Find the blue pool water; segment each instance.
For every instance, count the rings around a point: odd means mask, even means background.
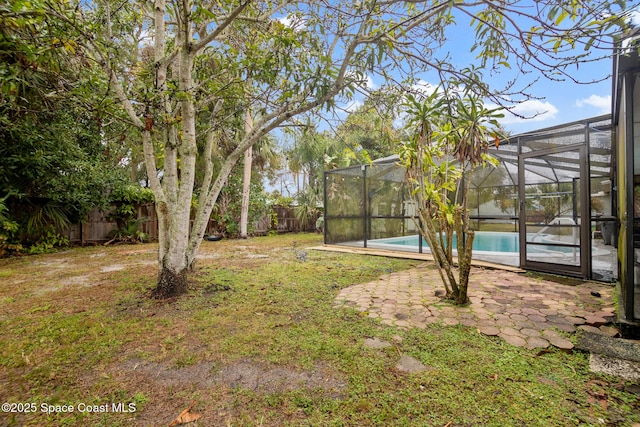
[[[508,232],[476,232],[472,246],[474,251],[517,253],[519,252],[519,234]],[[376,242],[392,245],[418,247],[418,240],[419,236],[415,235],[393,238],[389,238],[376,240]],[[566,247],[550,245],[540,246],[528,246],[528,252],[540,252],[540,253],[552,251],[569,253],[575,250],[570,247]],[[422,243],[424,248],[429,248],[426,242],[423,238]],[[454,250],[456,247],[456,237],[454,234]]]

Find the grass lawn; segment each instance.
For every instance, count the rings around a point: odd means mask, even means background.
[[[377,279],[380,275],[414,267],[418,261],[306,250],[321,243],[320,235],[292,234],[233,241],[204,242],[190,292],[180,298],[159,302],[147,297],[157,275],[154,244],[79,248],[53,254],[0,260],[0,401],[14,404],[0,414],[0,426],[166,426],[185,409],[203,416],[189,426],[563,426],[585,425],[630,426],[640,422],[640,403],[633,384],[588,372],[588,355],[581,352],[539,351],[513,347],[498,338],[481,335],[473,328],[433,325],[425,329],[399,330],[349,308],[334,308],[334,299],[341,288]],[[412,356],[430,368],[424,372],[407,375],[394,367],[402,355]],[[381,350],[365,347],[364,340],[373,336],[394,344]]]

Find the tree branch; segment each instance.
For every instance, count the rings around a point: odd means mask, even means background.
[[[217,38],[226,28],[230,26],[243,11],[251,4],[252,0],[244,0],[216,29],[210,34],[205,36],[197,43],[193,46],[193,50],[194,54],[201,51],[203,49],[211,42]]]

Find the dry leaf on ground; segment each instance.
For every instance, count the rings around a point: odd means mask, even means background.
[[[171,427],[188,423],[195,421],[201,418],[203,414],[195,413],[190,413],[191,408],[192,409],[196,402],[194,401],[189,407],[181,412],[178,417],[177,417],[168,425]]]

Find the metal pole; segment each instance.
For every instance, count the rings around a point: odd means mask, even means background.
[[[368,202],[369,197],[367,191],[367,183],[366,164],[361,166],[363,181],[363,240],[364,248],[367,248],[368,232]]]
[[[590,279],[592,276],[592,270],[591,211],[590,156],[590,127],[588,121],[585,127],[585,141],[584,148],[579,154],[584,158],[581,167],[585,168],[581,170],[580,193],[581,206],[580,213],[580,261],[582,268],[583,277]]]
[[[421,220],[422,219],[418,218],[419,229],[418,236],[418,243],[419,253],[423,254],[423,239],[422,235],[420,231],[422,226]]]
[[[526,262],[526,233],[527,229],[526,225],[525,182],[525,164],[524,159],[522,156],[522,150],[520,136],[517,140],[518,146],[518,184],[519,202],[518,206],[519,228],[519,249],[520,267],[524,266]]]
[[[323,215],[324,219],[323,224],[323,243],[327,245],[327,230],[328,226],[327,203],[327,189],[328,171],[324,171],[323,176],[324,179],[323,184]]]
[[[621,252],[618,252],[626,255],[625,259],[619,261],[625,264],[626,275],[624,279],[625,294],[623,294],[625,311],[624,313],[627,320],[632,321],[637,320],[635,317],[635,264],[634,266],[635,251],[633,238],[634,230],[634,141],[634,123],[633,118],[635,115],[634,88],[636,80],[636,74],[629,73],[624,76],[626,83],[625,87],[626,89],[625,100],[627,104],[625,123],[626,127],[625,132],[625,165],[624,170],[625,174],[626,188],[618,190],[624,192],[624,196],[626,200],[626,211],[624,214],[624,242],[618,242],[625,246]]]

